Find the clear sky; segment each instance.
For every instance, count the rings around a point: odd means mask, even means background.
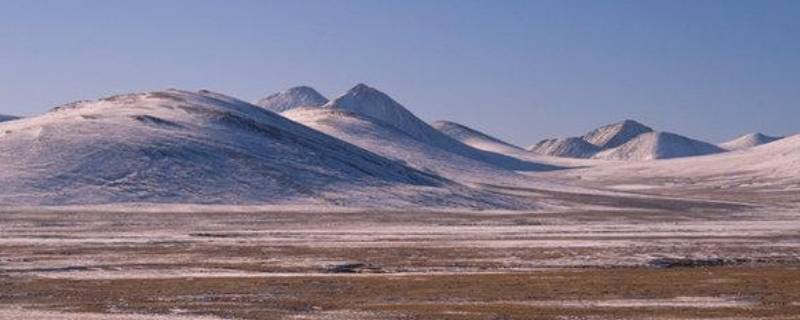
[[[751,131],[782,135],[800,132],[800,1],[669,0],[505,1],[432,0],[310,1],[160,0],[156,1],[0,0],[0,114],[34,115],[64,102],[121,93],[174,87],[192,90],[206,88],[250,101],[294,85],[306,84],[333,98],[360,81],[387,92],[426,121],[446,119],[467,124],[517,144],[528,145],[542,138],[580,134],[596,126],[626,118],[636,119],[657,128],[717,142]]]

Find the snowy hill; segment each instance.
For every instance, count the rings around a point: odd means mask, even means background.
[[[529,147],[528,150],[536,154],[559,157],[582,158],[590,158],[601,150],[600,148],[580,138],[574,137],[569,138],[553,139],[548,139],[541,141],[535,145]]]
[[[625,120],[620,122],[607,125],[593,130],[580,137],[574,137],[554,139],[546,139],[536,144],[529,147],[528,150],[536,154],[557,157],[582,158],[590,158],[599,152],[620,146],[632,140],[642,134],[654,131],[651,128],[633,120]]]
[[[513,200],[472,190],[443,178],[416,170],[301,125],[276,114],[236,99],[205,91],[198,93],[170,90],[114,96],[92,102],[79,102],[59,107],[43,115],[0,124],[0,204],[13,205],[131,203],[313,204],[359,206],[404,206],[408,205],[490,207],[513,207],[520,204]]]
[[[649,132],[640,135],[628,142],[618,147],[600,152],[594,157],[609,160],[623,160],[628,161],[635,160],[640,161],[695,156],[724,152],[725,150],[714,145],[675,134],[666,132]]]
[[[321,106],[328,102],[328,99],[323,96],[314,89],[306,86],[299,86],[288,89],[285,91],[271,95],[258,101],[256,105],[260,106],[268,110],[279,113],[291,109],[299,107],[308,106],[316,107]]]
[[[727,142],[717,145],[720,147],[727,150],[733,151],[746,149],[778,140],[782,139],[784,137],[774,137],[765,135],[761,133],[752,133],[737,138]]]
[[[465,182],[481,182],[492,181],[498,184],[514,184],[523,180],[529,182],[526,178],[515,173],[481,161],[455,154],[443,149],[418,140],[392,126],[368,117],[344,110],[333,108],[312,108],[297,108],[281,113],[287,118],[340,139],[346,141],[390,159],[395,159],[425,172],[444,176],[454,180]]]
[[[633,120],[624,120],[624,121],[601,127],[590,132],[583,136],[583,140],[595,145],[602,150],[613,148],[622,145],[635,138],[641,134],[654,131],[653,129]]]
[[[726,195],[735,197],[737,193],[725,190],[737,188],[769,190],[796,194],[800,189],[800,135],[794,135],[774,142],[735,152],[726,152],[696,157],[688,157],[656,161],[632,162],[593,167],[585,169],[557,171],[553,174],[572,177],[579,181],[585,182],[590,181],[612,187],[616,184],[626,187],[631,186],[644,190],[655,188],[667,188],[678,190],[705,189],[718,190]]]
[[[576,137],[560,139],[550,139],[544,140],[527,149],[536,154],[560,157],[583,158],[589,158],[620,161],[639,161],[703,155],[727,151],[714,145],[675,134],[666,132],[656,132],[651,128],[633,120],[626,120],[605,126],[593,130],[581,137]]]
[[[345,110],[357,114],[373,118],[404,132],[415,138],[423,141],[446,142],[451,139],[445,136],[417,117],[403,106],[384,93],[379,91],[364,84],[358,84],[343,95],[327,103],[324,107]]]
[[[466,126],[454,122],[446,121],[437,121],[432,124],[433,127],[443,133],[465,144],[477,149],[504,154],[514,153],[524,151],[524,149],[513,145]]]
[[[547,170],[553,167],[539,164],[496,153],[476,149],[448,136],[421,120],[403,106],[384,93],[363,84],[358,84],[343,95],[325,104],[322,108],[341,110],[372,119],[406,134],[416,140],[458,155],[490,164],[500,168],[511,170],[530,171]]]

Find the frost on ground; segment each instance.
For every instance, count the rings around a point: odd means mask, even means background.
[[[480,319],[495,317],[523,319],[533,313],[549,319],[564,315],[604,319],[661,317],[680,318],[689,313],[694,318],[768,319],[797,314],[800,256],[800,218],[797,211],[775,207],[653,197],[636,200],[609,195],[592,195],[588,199],[569,194],[549,194],[576,203],[603,203],[597,210],[477,212],[354,209],[333,211],[316,208],[256,208],[207,207],[203,210],[178,206],[131,208],[111,206],[8,210],[0,215],[0,283],[0,301],[9,306],[23,306],[66,319],[74,312],[85,314],[131,314],[131,320],[143,314],[178,319],[187,314],[240,319]]]

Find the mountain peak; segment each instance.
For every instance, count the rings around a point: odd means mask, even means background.
[[[295,108],[302,107],[318,107],[323,105],[328,102],[328,99],[311,87],[302,85],[300,86],[292,87],[282,92],[276,93],[258,101],[256,104],[265,109],[278,113]]]
[[[601,149],[610,149],[624,144],[642,134],[653,131],[653,129],[634,120],[626,119],[625,120],[604,126],[596,129],[581,137],[588,142],[595,145]]]
[[[385,123],[396,127],[414,136],[417,131],[434,130],[415,116],[403,106],[384,93],[378,90],[361,83],[360,83],[348,91],[343,95],[334,99],[323,106],[329,108],[337,108],[379,120]]]
[[[375,88],[369,86],[363,83],[359,83],[352,88],[343,96],[353,96],[358,97],[363,99],[368,98],[386,100],[390,100],[395,103],[397,103],[385,93]]]
[[[352,91],[356,92],[363,91],[377,91],[377,90],[363,83],[359,83],[349,90]]]
[[[635,161],[664,159],[704,155],[724,152],[725,150],[711,144],[669,132],[651,131],[639,135],[622,145],[616,148],[605,150],[594,157],[610,160],[618,160]]]
[[[739,137],[730,141],[721,144],[718,146],[729,151],[746,149],[778,140],[784,138],[782,137],[769,136],[759,132],[754,133],[750,133]]]
[[[561,157],[580,158],[590,158],[601,150],[596,146],[579,137],[567,137],[569,138],[547,139],[543,140],[534,145],[527,148],[527,150],[536,154]]]

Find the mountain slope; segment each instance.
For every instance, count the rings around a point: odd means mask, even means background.
[[[225,96],[205,91],[198,93],[170,90],[115,96],[93,102],[81,102],[60,107],[40,116],[0,124],[0,203],[32,205],[51,204],[90,204],[136,202],[161,203],[294,204],[328,204],[358,206],[380,205],[387,206],[419,205],[484,207],[507,206],[509,202],[474,192],[448,180],[410,168],[306,127],[250,104]]]
[[[294,108],[306,106],[311,106],[316,107],[321,106],[328,102],[328,99],[323,96],[314,89],[306,86],[299,86],[288,89],[285,91],[271,95],[258,101],[256,105],[271,111],[278,113]]]
[[[582,138],[586,141],[597,146],[602,150],[614,148],[628,142],[641,134],[654,131],[653,129],[633,120],[625,120],[620,122],[598,128],[584,135]]]
[[[376,153],[387,158],[398,160],[422,171],[444,176],[454,180],[465,182],[481,182],[492,181],[499,184],[504,180],[508,185],[527,179],[513,172],[473,159],[462,156],[418,140],[392,126],[368,117],[344,110],[333,108],[296,108],[281,114],[289,119]]]
[[[590,158],[600,151],[600,148],[580,138],[574,137],[569,138],[553,139],[548,139],[541,141],[535,145],[529,147],[528,150],[536,154],[559,157],[582,158]]]
[[[649,132],[640,135],[628,142],[618,147],[600,152],[595,157],[600,159],[613,160],[637,161],[676,158],[712,154],[726,151],[714,145],[675,134],[666,132]]]
[[[454,122],[446,121],[437,121],[432,124],[433,127],[443,133],[465,144],[477,149],[504,154],[524,151],[524,149],[513,145],[466,126]]]
[[[539,164],[496,153],[476,149],[462,143],[437,130],[417,117],[400,104],[387,95],[375,89],[362,84],[358,84],[343,95],[325,104],[323,108],[341,110],[367,117],[398,130],[419,141],[467,158],[480,161],[502,168],[510,170],[531,171],[548,170],[552,167]]]
[[[782,139],[784,137],[774,137],[765,135],[761,133],[752,133],[737,138],[727,142],[717,145],[724,149],[732,151],[746,149],[760,145],[769,143],[778,140]]]

